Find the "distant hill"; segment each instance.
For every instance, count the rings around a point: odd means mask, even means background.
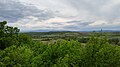
[[[104,30],[100,31],[102,30],[98,30],[95,32],[120,32],[119,30]]]
[[[52,30],[54,31],[46,30],[34,30],[32,31],[25,31],[28,32],[94,32],[92,31],[99,32],[120,32],[120,30],[93,30],[81,31],[69,31],[65,30],[67,31],[59,30]]]

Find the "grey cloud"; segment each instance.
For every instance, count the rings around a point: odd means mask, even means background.
[[[116,19],[120,19],[120,4],[119,4],[115,6],[114,6],[112,11],[111,12],[110,16],[109,14],[110,19]],[[112,21],[113,20],[111,20],[111,21]]]
[[[3,3],[2,0],[0,0],[0,15],[1,19],[0,20],[7,20],[11,22],[15,22],[20,19],[23,18],[25,18],[27,16],[32,16],[36,17],[40,20],[44,20],[54,17],[53,14],[53,12],[49,10],[41,10],[32,5],[27,5],[20,3],[22,2],[10,0],[5,0]]]
[[[66,23],[74,23],[78,25],[79,26],[87,26],[95,21],[85,21],[79,20],[81,21],[70,21]]]
[[[68,22],[64,22],[59,22],[59,20],[55,22],[48,22],[51,24],[46,25],[46,28],[52,28],[56,29],[60,27],[56,26],[59,25],[65,29],[76,30],[83,29],[81,30],[94,29],[100,29],[100,27],[94,26],[92,27],[88,25],[96,21],[103,20],[101,21],[106,21],[110,23],[115,23],[113,22],[117,20],[115,19],[120,19],[120,1],[118,0],[53,0],[55,1],[47,0],[42,2],[37,0],[34,0],[36,2],[41,2],[38,7],[35,7],[35,5],[24,4],[18,1],[14,0],[0,0],[0,21],[3,20],[7,20],[11,22],[13,22],[22,21],[17,23],[21,23],[19,24],[23,25],[28,22],[33,23],[33,27],[34,26],[34,22],[41,22],[39,21],[47,22],[45,21],[51,18],[56,18],[56,17],[68,19]],[[111,27],[112,26],[106,26],[109,24],[107,24],[102,28],[109,29],[111,28],[118,29],[120,25]],[[32,19],[34,18],[29,18],[28,16],[32,16],[34,17],[39,19],[37,20]],[[46,8],[45,10],[39,9],[43,7],[44,9],[44,5],[41,4],[44,3]],[[112,3],[114,2],[119,2],[116,4]],[[37,27],[42,29],[44,27]],[[65,27],[64,23],[67,25]],[[119,20],[118,22],[120,22]],[[72,20],[74,21],[71,21]]]
[[[89,15],[97,17],[97,19],[101,19],[109,21],[114,20],[117,18],[120,18],[120,4],[118,0],[119,5],[118,3],[118,5],[114,4],[113,3],[113,0],[64,0],[67,4],[77,10],[78,12],[82,11],[86,11],[90,14]],[[109,11],[103,11],[105,10],[101,8],[109,9],[104,6],[110,7],[111,10]],[[115,7],[113,7],[109,6],[111,5],[107,5],[105,4],[113,4],[113,6]],[[79,14],[81,14],[80,12]]]
[[[75,21],[62,22],[51,22],[52,25],[64,25],[64,23],[70,24],[74,24],[73,25],[69,25],[65,27],[72,28],[85,27],[94,22],[94,21],[89,22],[91,21],[85,21],[79,20],[81,21],[73,20]]]
[[[51,22],[51,24],[56,25],[64,25],[60,22]]]
[[[80,29],[81,28],[77,25],[70,25],[62,27],[65,29],[68,29],[71,30],[69,29],[74,30],[72,29],[76,30]]]

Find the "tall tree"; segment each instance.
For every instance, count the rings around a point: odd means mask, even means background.
[[[7,21],[2,21],[4,22],[0,22],[0,49],[5,49],[5,48],[14,44],[18,44],[18,34],[20,30],[21,29],[19,29],[16,27],[7,26],[6,23],[7,25]]]

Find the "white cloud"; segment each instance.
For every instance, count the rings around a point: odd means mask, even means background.
[[[103,20],[97,20],[99,21],[95,21],[95,22],[88,25],[92,26],[96,26],[99,27],[104,26],[108,24],[108,22]]]

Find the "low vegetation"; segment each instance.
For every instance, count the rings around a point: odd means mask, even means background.
[[[58,38],[56,42],[53,42],[53,38],[49,43],[45,43],[41,41],[33,41],[31,37],[28,35],[19,33],[19,29],[16,27],[12,27],[5,25],[8,23],[5,21],[1,22],[0,23],[0,67],[120,67],[120,46],[116,45],[115,46],[117,40],[110,40],[106,37],[100,36],[90,36],[89,39],[83,38],[81,40],[79,39],[59,39]],[[112,43],[112,41],[115,41],[115,43]],[[81,42],[84,41],[84,43]]]

